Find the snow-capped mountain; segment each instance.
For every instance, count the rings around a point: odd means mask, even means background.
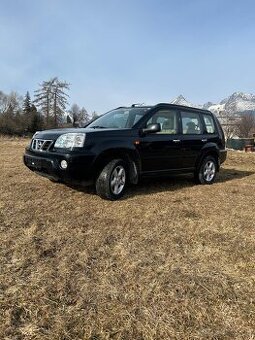
[[[220,113],[220,112],[225,111],[225,104],[213,104],[210,106],[205,108],[216,114],[217,115],[221,114]]]
[[[220,113],[225,111],[233,113],[240,113],[248,111],[254,111],[255,113],[255,95],[253,94],[246,94],[242,92],[236,92],[224,99],[218,103],[207,102],[207,103],[203,105],[199,105],[193,104],[185,99],[182,95],[179,96],[175,99],[171,101],[171,103],[188,106],[207,109],[213,112],[217,115],[220,115]]]
[[[255,109],[255,95],[251,94],[247,94],[240,92],[235,92],[235,93],[231,95],[231,96],[219,103],[225,106],[224,108],[226,111],[239,112],[250,111],[254,111]]]
[[[199,105],[196,105],[186,100],[183,95],[180,95],[172,101],[170,102],[173,104],[181,105],[186,106],[188,106],[200,108],[203,106]]]

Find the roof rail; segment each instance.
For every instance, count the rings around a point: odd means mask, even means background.
[[[132,108],[133,106],[133,108],[137,106],[142,106],[146,104],[144,103],[135,103],[131,105]]]

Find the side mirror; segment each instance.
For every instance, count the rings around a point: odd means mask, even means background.
[[[161,125],[158,123],[152,123],[154,124],[149,124],[146,128],[142,129],[142,133],[145,134],[156,133],[161,131]]]

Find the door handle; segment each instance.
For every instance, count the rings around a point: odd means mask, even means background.
[[[182,141],[178,139],[174,139],[173,142],[176,143],[180,143]]]
[[[203,139],[200,141],[204,142],[207,142],[207,139]]]

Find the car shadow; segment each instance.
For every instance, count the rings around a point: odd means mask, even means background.
[[[138,195],[145,195],[167,191],[175,191],[187,187],[192,187],[197,185],[194,182],[194,178],[192,174],[184,174],[182,175],[172,175],[163,177],[151,178],[147,178],[141,179],[138,185],[134,186],[130,186],[127,190],[122,200]],[[230,181],[236,179],[241,179],[249,176],[255,174],[255,172],[249,171],[244,171],[233,169],[222,168],[218,174],[216,179],[216,183],[222,183]],[[84,187],[70,184],[65,184],[70,188],[76,191],[82,192],[88,194],[96,194],[95,189],[93,186]]]
[[[175,191],[183,188],[196,186],[193,175],[191,174],[173,175],[166,177],[142,179],[138,185],[134,187],[128,189],[126,197],[131,197],[137,195],[143,195],[162,192],[165,191]],[[233,169],[220,168],[221,169],[217,176],[215,183],[222,183],[237,179],[241,179],[249,176],[255,174],[255,172],[249,171],[244,171]]]
[[[251,175],[255,174],[255,172],[253,171],[239,170],[231,168],[232,169],[221,168],[219,173],[218,173],[216,181],[219,182],[224,182],[229,181],[235,179],[241,179],[245,177],[251,176]]]

